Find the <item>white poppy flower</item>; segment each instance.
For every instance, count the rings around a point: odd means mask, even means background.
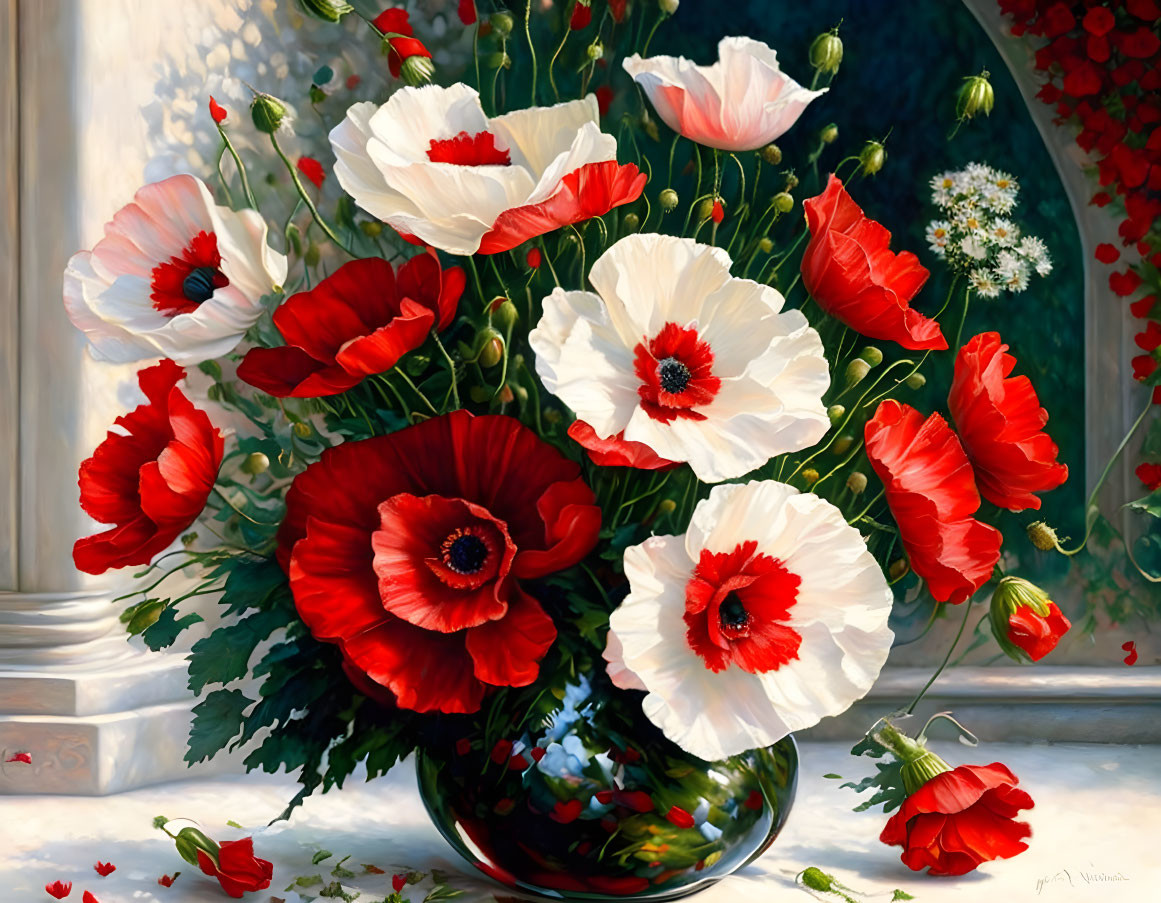
[[[494,253],[507,250],[534,236],[604,213],[640,197],[646,178],[634,165],[617,165],[615,138],[600,131],[595,96],[544,108],[529,108],[492,118],[485,116],[477,92],[463,83],[447,87],[432,85],[399,89],[381,108],[366,102],[353,105],[329,137],[336,156],[335,174],[341,186],[364,211],[382,220],[404,235],[454,254]]]
[[[557,289],[543,301],[543,317],[529,336],[541,381],[591,427],[597,437],[641,443],[667,461],[688,462],[700,479],[713,483],[742,476],[780,453],[807,448],[822,438],[829,426],[822,398],[830,383],[821,339],[799,310],[783,311],[784,298],[772,287],[730,276],[731,260],[725,251],[687,239],[657,234],[639,234],[620,239],[593,264],[589,277],[597,293]]]
[[[141,187],[133,201],[117,213],[92,251],[81,251],[71,257],[64,275],[64,305],[73,324],[87,335],[94,358],[121,363],[165,356],[185,366],[222,356],[232,350],[262,313],[261,298],[286,279],[287,259],[266,245],[267,227],[261,216],[254,210],[235,211],[216,205],[205,183],[191,175],[178,175]]]
[[[770,744],[840,713],[868,692],[885,662],[894,636],[887,624],[893,597],[884,575],[858,532],[831,503],[782,483],[767,481],[717,486],[696,508],[685,536],[655,536],[625,550],[624,565],[631,592],[611,616],[605,658],[618,686],[648,690],[642,704],[645,715],[682,749],[709,762]]]
[[[636,54],[623,61],[624,68],[640,86],[663,121],[676,132],[702,145],[735,152],[755,150],[777,139],[793,126],[808,104],[827,90],[812,91],[800,85],[780,69],[775,51],[764,43],[744,37],[727,37],[718,42],[719,60],[711,66],[699,66],[684,57],[659,56],[643,58]]]

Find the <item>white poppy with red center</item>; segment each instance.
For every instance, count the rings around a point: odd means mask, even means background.
[[[235,211],[215,204],[207,185],[192,175],[178,175],[142,187],[105,227],[105,236],[89,251],[81,251],[71,257],[64,275],[64,305],[73,324],[87,335],[94,358],[121,363],[164,356],[187,366],[225,355],[233,349],[262,313],[262,298],[285,281],[287,258],[268,246],[266,221],[254,210]]]
[[[642,89],[661,118],[675,132],[702,145],[735,152],[756,150],[776,140],[793,126],[808,104],[828,89],[816,91],[803,87],[780,69],[775,50],[764,43],[744,37],[727,37],[718,42],[719,60],[710,66],[699,66],[682,57],[659,56],[643,58],[636,54],[624,60],[623,67]]]
[[[666,463],[687,461],[700,479],[713,483],[742,476],[778,454],[808,447],[820,440],[830,426],[821,400],[829,385],[829,373],[820,338],[799,310],[783,310],[784,298],[772,287],[730,276],[731,260],[724,250],[671,236],[639,233],[620,240],[594,263],[589,278],[597,293],[557,289],[543,301],[543,317],[530,335],[537,371],[547,389],[557,395],[593,433],[585,445],[607,455],[620,442],[626,462],[639,466],[660,466],[642,461],[642,445]]]
[[[594,96],[549,107],[532,107],[489,119],[483,112],[477,92],[464,84],[402,88],[380,107],[366,102],[353,105],[329,137],[336,156],[335,175],[343,188],[363,210],[389,224],[407,238],[455,254],[494,253],[508,250],[533,237],[605,213],[640,196],[647,178],[634,165],[616,163],[616,138],[600,131],[598,105]]]
[[[611,617],[605,656],[610,676],[619,687],[648,691],[642,703],[644,714],[682,749],[710,762],[772,743],[842,712],[867,693],[884,664],[894,636],[887,623],[894,597],[880,568],[858,532],[831,503],[782,483],[764,481],[717,486],[696,508],[685,536],[656,536],[625,550],[624,567],[631,591]]]

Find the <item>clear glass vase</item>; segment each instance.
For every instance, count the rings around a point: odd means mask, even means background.
[[[793,739],[717,762],[698,760],[667,740],[641,713],[642,693],[620,691],[605,681],[582,677],[567,686],[562,698],[533,720],[496,706],[488,717],[473,722],[468,733],[422,749],[416,760],[421,796],[436,826],[453,847],[474,866],[510,888],[560,900],[671,900],[704,888],[751,862],[772,844],[785,822],[796,790],[797,754]]]

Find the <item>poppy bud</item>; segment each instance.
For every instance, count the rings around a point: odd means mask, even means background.
[[[677,207],[679,203],[679,197],[676,191],[671,188],[666,188],[660,192],[659,201],[663,210],[667,211],[671,211]]]
[[[551,425],[555,425],[562,422],[563,417],[559,409],[548,407],[544,409],[542,416],[545,422]]]
[[[868,480],[865,474],[857,471],[851,473],[848,477],[846,483],[847,488],[855,495],[861,495],[866,489],[868,484]]]
[[[859,357],[872,367],[879,365],[883,359],[883,353],[878,347],[872,346],[868,346],[860,353]]]
[[[1016,577],[1004,577],[1000,581],[993,595],[989,612],[992,630],[999,646],[1009,657],[1019,662],[1038,661],[1054,649],[1060,639],[1072,625],[1043,590],[1026,580]]]
[[[636,231],[640,225],[640,219],[638,215],[634,213],[627,213],[623,220],[623,225],[627,231]]]
[[[803,480],[809,485],[813,485],[820,477],[819,472],[813,468],[805,468],[801,473]]]
[[[289,245],[293,253],[298,256],[302,256],[302,238],[301,231],[296,224],[292,223],[288,225],[285,233]]]
[[[488,402],[491,397],[490,391],[485,387],[477,385],[472,385],[469,391],[469,397],[474,403],[481,404]]]
[[[758,244],[759,250],[763,253],[768,254],[772,252],[774,245],[771,239],[767,237],[763,237]]]
[[[359,225],[361,231],[370,238],[377,238],[382,232],[382,223],[375,221],[362,221]]]
[[[220,846],[198,829],[190,827],[186,827],[179,831],[175,838],[175,845],[180,856],[186,861],[195,866],[199,866],[198,855],[199,850],[204,852],[217,863],[220,853]]]
[[[846,407],[840,404],[835,404],[830,406],[827,410],[828,419],[832,425],[837,425],[844,417],[846,413]]]
[[[680,0],[659,0],[659,5],[661,12],[667,15],[674,15],[679,8]]]
[[[484,327],[477,336],[478,360],[482,367],[489,368],[497,365],[503,359],[504,343],[501,334],[491,327]]]
[[[890,563],[888,571],[889,578],[894,582],[900,579],[908,573],[909,569],[909,564],[906,558],[898,558]]]
[[[1059,542],[1055,531],[1049,525],[1042,521],[1036,521],[1027,526],[1026,532],[1029,539],[1036,548],[1042,551],[1050,551],[1054,549],[1060,550]]]
[[[254,126],[261,132],[267,134],[272,134],[280,128],[287,111],[285,105],[278,99],[268,94],[260,93],[255,95],[250,108],[251,115]]]
[[[870,370],[870,364],[861,358],[856,358],[847,365],[845,372],[845,384],[844,388],[848,389],[859,383],[866,377]]]
[[[864,175],[874,175],[882,169],[885,163],[886,155],[885,149],[882,143],[871,140],[866,143],[859,155],[860,167]]]
[[[849,434],[843,434],[836,439],[832,447],[833,453],[840,456],[846,454],[853,445],[855,440],[853,436]]]
[[[511,300],[504,298],[498,308],[493,311],[493,321],[500,329],[507,330],[514,324],[518,316],[518,312],[515,305]]]
[[[788,192],[791,191],[799,185],[799,180],[794,172],[788,172],[786,177],[784,190]]]
[[[979,113],[989,117],[994,105],[994,91],[989,79],[991,74],[985,69],[978,75],[965,78],[957,96],[956,107],[956,118],[961,121],[973,118]]]
[[[514,25],[513,17],[508,12],[499,12],[492,15],[489,20],[493,29],[501,38],[505,38],[512,33]]]
[[[431,81],[435,71],[435,66],[430,58],[416,53],[404,59],[401,66],[401,73],[405,81],[411,86],[418,87]]]
[[[837,139],[839,132],[837,125],[833,123],[831,123],[821,130],[819,137],[822,142],[826,144],[831,144]]]
[[[307,422],[299,421],[293,424],[292,429],[293,433],[300,438],[306,438],[310,437],[313,431],[311,426]]]
[[[783,156],[779,147],[772,143],[765,146],[761,152],[762,159],[770,165],[778,165],[782,160]]]
[[[511,60],[506,52],[500,51],[490,55],[485,62],[489,69],[510,68],[511,64]]]
[[[228,116],[227,110],[220,105],[211,95],[209,101],[209,109],[211,116],[216,125],[222,123]]]
[[[299,5],[305,13],[317,19],[333,23],[338,23],[344,15],[353,11],[353,7],[342,0],[299,0]]]
[[[569,26],[571,30],[581,30],[587,27],[591,22],[592,17],[591,0],[576,0],[571,17]]]
[[[714,214],[715,202],[712,198],[705,198],[699,204],[697,210],[697,217],[699,222],[705,221],[711,218]]]
[[[809,50],[810,64],[821,73],[835,73],[839,68],[843,58],[843,41],[838,37],[837,30],[833,30],[819,35],[812,43]]]
[[[676,510],[677,504],[673,499],[667,498],[659,502],[657,510],[659,515],[669,514]]]
[[[800,876],[803,884],[808,888],[824,892],[829,892],[834,888],[836,881],[834,877],[822,871],[816,867],[809,867],[802,872]]]
[[[594,61],[601,59],[604,53],[603,45],[599,41],[595,41],[586,48],[586,53],[589,60]]]
[[[248,475],[258,475],[268,470],[270,462],[268,456],[261,452],[253,452],[246,457],[241,466],[241,470]]]
[[[774,209],[779,213],[785,214],[790,212],[794,206],[794,200],[792,195],[784,191],[774,196],[773,201]]]
[[[912,390],[917,390],[923,387],[926,383],[926,379],[924,375],[920,373],[911,373],[905,380],[905,385]]]

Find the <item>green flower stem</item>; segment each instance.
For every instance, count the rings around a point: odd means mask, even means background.
[[[271,133],[270,138],[273,148],[285,166],[302,201],[311,214],[314,220],[331,241],[351,257],[356,259],[360,256],[343,242],[320,215],[314,203],[310,198],[301,182],[297,170],[280,147],[275,133]]]
[[[531,93],[530,106],[536,107],[537,102],[537,80],[538,76],[536,52],[530,29],[530,23],[532,12],[532,0],[527,0],[524,25],[526,38],[528,42],[530,52],[532,73],[531,74]]]
[[[875,506],[885,493],[885,489],[881,488],[878,493],[875,494],[870,501],[858,514],[853,517],[848,519],[848,523],[854,524],[864,516]]]
[[[236,513],[248,521],[256,525],[267,527],[277,527],[280,523],[270,523],[256,520],[248,515],[240,508],[215,484],[212,488],[215,493]]]
[[[964,610],[964,615],[959,628],[941,664],[912,701],[906,710],[906,714],[912,714],[917,706],[948,664],[964,632],[971,608],[972,601],[970,598],[962,603]]]
[[[239,176],[244,196],[250,208],[258,211],[258,206],[251,189],[245,168],[240,157],[221,124],[217,124],[217,128],[225,146],[234,160]],[[219,173],[221,172],[219,164]]]
[[[643,57],[647,55],[649,45],[655,33],[660,25],[668,16],[665,12],[661,12],[651,29],[644,43],[641,53]]]
[[[454,362],[450,355],[442,343],[437,332],[434,328],[431,334],[436,345],[447,363],[451,380],[451,385],[453,401],[456,409],[460,409],[460,401]]]
[[[548,73],[550,82],[556,101],[560,102],[560,94],[555,82],[554,73],[554,67],[558,58],[564,47],[571,32],[566,23],[561,40],[550,60],[548,68]]]
[[[224,143],[219,149],[216,158],[216,168],[222,188],[227,200],[227,205],[232,208],[234,207],[234,201],[225,175],[222,168],[222,161],[226,151],[226,147]]]
[[[440,412],[411,379],[403,369],[397,367],[395,371],[412,390],[425,404],[434,416],[439,416]]]

